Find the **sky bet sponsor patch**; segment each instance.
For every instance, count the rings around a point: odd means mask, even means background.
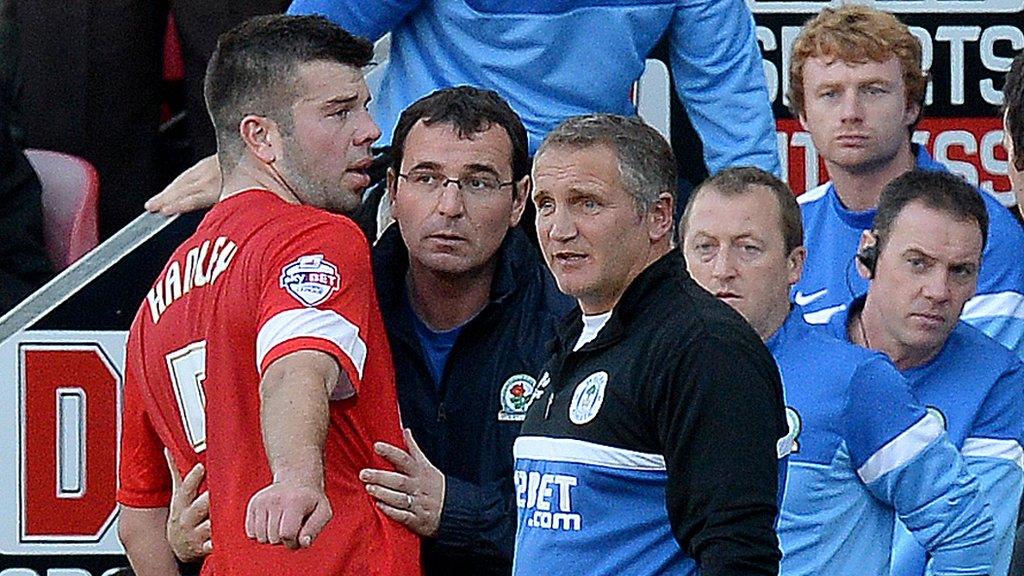
[[[280,279],[280,286],[285,289],[302,304],[308,307],[313,307],[325,301],[340,288],[340,277],[336,266],[325,259],[322,254],[303,255],[294,262],[284,267]]]

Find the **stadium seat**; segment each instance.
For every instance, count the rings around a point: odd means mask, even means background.
[[[98,244],[97,214],[98,210],[99,180],[97,172],[89,162],[76,156],[48,150],[28,149],[25,154],[40,179],[42,190],[42,205],[46,248],[53,265],[58,271],[64,269]]]

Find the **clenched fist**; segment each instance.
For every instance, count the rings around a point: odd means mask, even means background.
[[[247,535],[261,543],[279,544],[283,543],[289,550],[308,547],[332,517],[331,507],[322,487],[291,481],[279,481],[273,483],[254,494],[250,500],[247,509],[245,526]]]

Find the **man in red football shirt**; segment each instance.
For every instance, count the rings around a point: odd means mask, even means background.
[[[332,213],[354,208],[368,182],[369,147],[381,134],[366,110],[369,95],[361,73],[372,57],[372,46],[318,17],[269,16],[253,19],[222,36],[207,72],[205,94],[218,138],[218,160],[224,176],[221,201],[208,213],[194,235],[178,248],[150,291],[131,327],[127,350],[119,497],[121,505],[120,537],[139,576],[177,574],[177,566],[163,533],[171,487],[162,452],[167,449],[182,472],[203,461],[207,472],[212,530],[217,547],[202,569],[204,574],[411,575],[420,572],[416,537],[380,512],[358,478],[358,470],[388,465],[373,452],[373,441],[403,444],[394,389],[393,368],[374,289],[367,243],[353,222]]]

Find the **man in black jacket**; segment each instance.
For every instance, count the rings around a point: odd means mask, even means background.
[[[538,236],[543,255],[563,292],[577,298],[580,310],[561,327],[551,358],[544,367],[514,448],[516,493],[519,513],[514,572],[523,576],[550,572],[556,564],[562,575],[673,574],[715,576],[777,575],[780,555],[774,525],[777,512],[779,458],[786,454],[780,441],[787,433],[780,378],[768,350],[740,316],[699,287],[686,272],[680,251],[672,246],[675,163],[667,141],[637,118],[596,115],[569,119],[548,135],[536,155],[533,174]]]
[[[396,224],[384,231],[373,252],[377,288],[394,358],[401,414],[422,452],[379,445],[380,453],[392,461],[399,472],[365,471],[362,477],[387,514],[424,536],[423,558],[426,574],[510,574],[515,522],[515,507],[511,448],[535,384],[534,377],[546,357],[545,343],[553,337],[558,318],[570,310],[573,303],[558,291],[533,246],[517,225],[530,190],[525,128],[510,107],[494,92],[461,87],[439,91],[410,106],[401,116],[392,140],[394,157],[386,182]]]

